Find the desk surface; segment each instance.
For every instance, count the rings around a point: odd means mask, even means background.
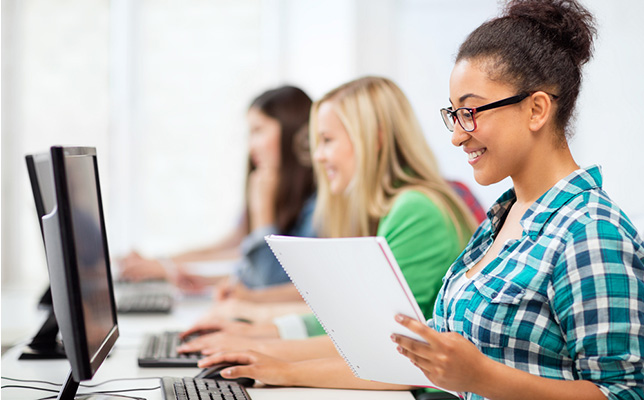
[[[83,382],[85,384],[95,384],[118,378],[137,379],[113,382],[89,389],[80,388],[78,392],[138,388],[158,388],[150,391],[138,390],[122,394],[132,396],[139,396],[149,399],[162,399],[158,378],[164,376],[193,376],[200,370],[196,368],[139,368],[136,361],[143,334],[149,332],[184,329],[204,313],[209,304],[209,300],[201,298],[186,298],[178,301],[172,313],[168,315],[136,315],[118,314],[120,336],[113,350],[91,381]],[[249,388],[248,392],[254,400],[261,400],[306,398],[310,400],[325,399],[342,399],[409,400],[414,399],[410,392],[372,391],[301,388],[271,388]],[[1,373],[3,377],[39,380],[62,383],[69,372],[70,367],[67,360],[18,360],[23,347],[18,345],[6,352],[2,357]],[[36,390],[4,388],[1,397],[5,399],[36,399],[49,396],[48,392]],[[50,385],[10,381],[2,379],[2,385],[23,385],[59,389]],[[5,308],[2,312],[11,312]]]

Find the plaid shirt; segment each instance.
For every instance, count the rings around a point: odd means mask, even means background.
[[[523,235],[520,239],[507,241],[496,259],[489,263],[477,276],[455,291],[453,298],[444,298],[447,286],[479,261],[491,245],[507,211],[516,199],[513,188],[501,196],[488,213],[488,218],[477,230],[465,250],[448,271],[436,303],[433,320],[428,323],[440,332],[456,331],[475,344],[488,357],[512,367],[547,378],[571,380],[579,379],[593,381],[609,399],[644,399],[644,243],[631,222],[601,188],[602,176],[598,166],[578,170],[559,182],[534,203],[522,218]],[[477,394],[461,393],[466,399],[481,399]]]

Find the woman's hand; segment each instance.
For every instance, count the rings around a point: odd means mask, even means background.
[[[119,261],[120,267],[120,272],[119,277],[124,280],[133,281],[153,280],[158,279],[164,280],[168,278],[167,272],[158,260],[144,258],[136,252],[132,252]]]
[[[520,398],[525,400],[578,399],[588,400],[593,399],[601,400],[607,398],[594,382],[582,380],[565,380],[544,378],[495,361],[481,353],[474,344],[455,332],[440,333],[418,321],[398,314],[395,318],[399,323],[425,339],[425,343],[397,334],[392,335],[392,340],[399,345],[398,350],[407,357],[435,384],[447,390],[476,393],[483,397],[503,400]]]
[[[221,302],[217,302],[208,312],[206,315],[199,320],[199,324],[215,322],[221,320],[243,320],[255,322],[270,322],[274,317],[272,312],[271,305],[267,305],[239,300],[233,298]]]
[[[234,351],[218,353],[204,358],[199,361],[199,367],[204,368],[217,364],[228,362],[226,363],[242,364],[221,370],[221,374],[224,378],[231,379],[242,377],[249,377],[268,385],[289,386],[296,386],[298,383],[295,378],[297,371],[294,367],[295,363],[283,361],[251,350],[245,351]]]
[[[216,286],[213,296],[216,302],[220,302],[229,299],[233,298],[243,300],[254,301],[255,297],[253,291],[254,290],[249,289],[242,283],[234,279],[229,278]]]
[[[205,367],[226,362],[240,365],[226,368],[221,371],[222,376],[228,379],[232,379],[240,377],[249,377],[268,385],[355,389],[386,390],[412,390],[410,386],[395,385],[364,380],[356,377],[342,358],[337,354],[333,357],[310,359],[298,361],[285,361],[281,356],[277,358],[252,350],[234,351],[217,353],[199,360],[199,367]]]
[[[475,345],[456,332],[440,333],[418,321],[399,314],[396,319],[399,323],[425,339],[426,343],[398,334],[393,334],[392,339],[398,345],[398,351],[407,357],[436,385],[447,390],[474,392],[480,382],[481,372],[485,370],[486,366],[491,360],[479,351]]]
[[[261,344],[264,339],[247,337],[237,335],[224,332],[216,332],[202,335],[192,340],[181,345],[176,350],[181,353],[199,352],[206,355],[217,353],[224,351],[236,351],[249,349],[256,350],[261,350]]]
[[[195,274],[190,273],[182,264],[177,264],[176,266],[174,275],[172,277],[174,284],[185,293],[189,293],[196,294],[203,293],[209,283],[207,279],[203,276]]]
[[[279,172],[277,168],[265,166],[267,167],[259,167],[249,174],[248,193],[248,205],[251,231],[275,223],[275,205],[277,192],[277,188],[279,183]]]
[[[224,320],[218,319],[220,320],[213,320],[208,322],[198,323],[184,332],[180,334],[181,339],[194,334],[202,334],[216,332],[223,332],[238,336],[251,337],[278,338],[279,334],[276,326],[271,323],[253,323],[237,321]]]

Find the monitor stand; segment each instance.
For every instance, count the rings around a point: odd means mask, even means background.
[[[131,399],[146,400],[139,397],[126,396],[106,393],[100,393],[78,394],[77,391],[80,385],[73,378],[72,370],[71,370],[58,395],[57,400],[118,400]]]
[[[62,343],[57,339],[59,328],[52,308],[51,310],[50,308],[48,317],[38,332],[34,337],[31,342],[23,351],[19,358],[23,360],[50,359],[64,359],[66,356]]]
[[[49,309],[53,307],[51,293],[51,289],[48,287],[43,294],[40,299],[38,303],[38,308],[41,309]]]

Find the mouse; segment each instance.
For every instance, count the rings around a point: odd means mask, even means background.
[[[242,377],[230,379],[225,378],[221,376],[220,371],[226,368],[241,364],[229,363],[221,363],[202,369],[194,378],[209,379],[229,381],[234,381],[238,383],[243,386],[248,387],[253,386],[255,380],[251,378],[246,377]]]

